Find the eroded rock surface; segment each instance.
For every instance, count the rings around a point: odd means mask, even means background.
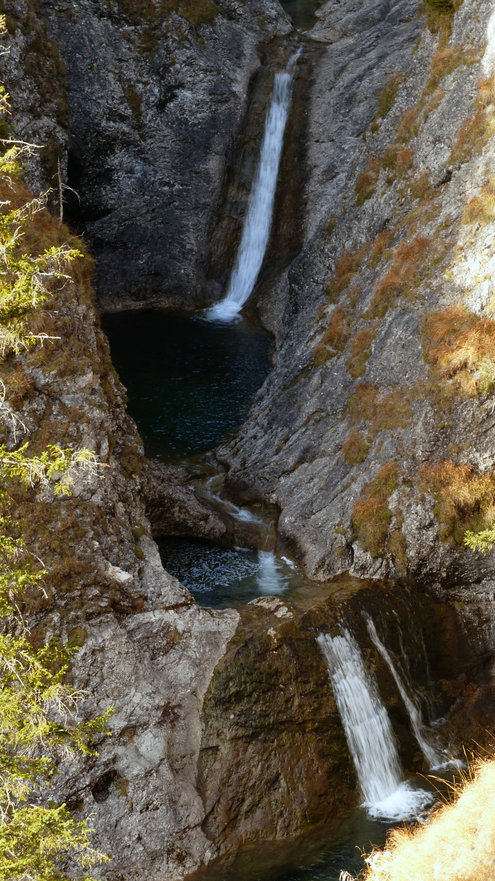
[[[249,80],[260,64],[260,52],[264,43],[291,30],[290,24],[276,0],[219,0],[187,5],[185,14],[166,13],[159,3],[137,4],[124,2],[68,4],[43,0],[40,5],[50,33],[59,46],[66,68],[70,136],[69,179],[81,198],[80,207],[75,204],[96,259],[97,289],[104,307],[113,308],[151,303],[162,305],[192,305],[202,301],[211,220],[218,204],[226,160],[245,111]]]
[[[449,351],[459,339],[452,328],[464,308],[470,310],[478,323],[491,318],[493,219],[472,201],[485,198],[495,144],[489,133],[489,85],[493,76],[492,49],[486,47],[494,5],[466,0],[451,21],[438,24],[436,34],[427,25],[420,4],[414,1],[325,4],[312,34],[314,39],[330,43],[316,61],[308,117],[305,248],[273,290],[259,299],[260,312],[279,339],[275,367],[238,438],[220,452],[229,469],[229,485],[247,498],[265,498],[281,507],[280,534],[313,578],[321,579],[348,568],[357,574],[381,576],[407,572],[428,582],[479,581],[493,574],[493,555],[480,556],[462,547],[462,526],[476,529],[480,500],[456,501],[454,481],[462,473],[490,475],[494,463],[492,382],[480,380],[476,359],[450,364],[439,337]]]

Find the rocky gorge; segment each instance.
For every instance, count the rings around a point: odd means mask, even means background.
[[[5,442],[41,448],[47,439],[93,450],[106,467],[97,475],[76,475],[70,499],[26,489],[15,498],[23,533],[49,569],[49,587],[43,597],[32,597],[28,614],[39,640],[55,635],[80,647],[70,675],[87,697],[81,711],[90,716],[112,706],[111,735],[97,744],[98,757],[62,762],[54,793],[93,824],[98,845],[111,856],[104,878],[180,879],[244,846],[266,840],[293,841],[358,802],[357,782],[316,635],[335,632],[343,619],[359,634],[368,667],[377,670],[407,768],[424,767],[390,674],[363,629],[362,609],[379,621],[391,645],[414,619],[430,655],[430,671],[418,662],[416,678],[446,722],[439,736],[453,750],[493,726],[493,552],[482,554],[463,545],[464,534],[493,526],[493,295],[491,274],[495,214],[492,176],[495,63],[493,3],[469,0],[445,10],[413,0],[333,0],[319,6],[314,27],[300,38],[277,0],[213,0],[166,2],[12,0],[6,4],[9,52],[0,61],[13,107],[10,133],[18,139],[47,145],[31,156],[24,176],[34,192],[67,184],[65,216],[83,235],[94,263],[95,301],[90,287],[91,260],[86,255],[42,325],[63,341],[11,357],[3,364]],[[162,566],[153,535],[197,535],[216,541],[262,543],[255,529],[239,534],[239,523],[201,493],[189,469],[147,461],[99,324],[98,311],[179,307],[190,310],[222,296],[227,258],[218,245],[220,228],[231,243],[238,239],[267,99],[262,75],[299,39],[304,47],[277,194],[270,249],[249,306],[275,339],[272,369],[237,434],[215,451],[224,496],[239,504],[263,504],[276,513],[272,544],[295,560],[314,585],[298,598],[268,597],[225,611],[201,607]],[[47,216],[45,234],[61,240],[70,233]]]

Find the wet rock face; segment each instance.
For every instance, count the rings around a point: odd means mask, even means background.
[[[495,144],[491,138],[475,142],[473,122],[480,100],[479,83],[494,72],[484,55],[491,8],[477,0],[466,0],[443,31],[430,31],[417,1],[350,3],[325,3],[311,35],[323,50],[315,62],[308,115],[305,241],[300,255],[272,288],[259,295],[258,308],[278,340],[275,367],[239,436],[219,454],[229,469],[229,485],[247,499],[265,498],[280,506],[279,534],[312,577],[320,580],[349,569],[359,576],[389,577],[406,572],[425,583],[477,582],[494,575],[494,556],[475,554],[463,548],[461,524],[468,518],[460,505],[448,523],[451,486],[442,469],[443,461],[490,474],[495,462],[493,439],[493,394],[490,383],[477,392],[466,390],[454,369],[433,366],[432,339],[438,329],[427,316],[452,307],[468,308],[477,316],[489,313],[493,286],[486,241],[493,239],[493,221],[482,217],[470,222],[466,207],[488,180]],[[476,501],[470,515],[476,521]]]
[[[416,700],[430,743],[437,753],[457,754],[466,738],[477,739],[482,721],[494,711],[493,691],[484,670],[487,665],[488,631],[482,637],[473,619],[466,627],[453,608],[404,585],[398,586],[344,579],[327,587],[327,597],[308,602],[305,609],[278,599],[260,599],[240,609],[240,619],[236,633],[216,668],[203,705],[203,728],[199,764],[199,786],[206,811],[202,827],[220,856],[232,856],[236,850],[259,841],[282,840],[310,832],[312,828],[332,821],[358,803],[360,796],[355,771],[334,699],[328,671],[316,639],[321,632],[334,636],[348,629],[360,646],[367,675],[373,680],[389,715],[404,771],[430,771],[411,728],[411,722],[393,675],[371,639],[365,619],[371,618],[412,700]],[[463,717],[463,707],[468,706],[468,718]]]
[[[242,610],[240,625],[223,661],[216,669],[204,706],[205,725],[200,754],[200,786],[205,806],[204,830],[219,849],[219,854],[233,853],[244,843],[255,840],[283,839],[302,832],[332,816],[336,816],[353,803],[353,772],[322,656],[311,631],[301,626],[299,614],[278,600],[266,599],[250,604]]]
[[[263,42],[291,29],[277,0],[222,0],[217,4],[207,0],[186,18],[175,13],[166,16],[157,4],[98,3],[84,2],[75,7],[53,0],[43,0],[40,5],[50,33],[59,45],[66,66],[70,124],[69,182],[79,193],[82,201],[72,200],[75,216],[82,224],[96,259],[98,292],[105,309],[148,303],[186,306],[201,302],[210,222],[218,201],[227,155],[245,110],[248,82],[259,63],[258,51]]]

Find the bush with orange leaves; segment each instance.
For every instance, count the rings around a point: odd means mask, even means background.
[[[478,316],[461,305],[454,305],[445,309],[432,312],[425,318],[423,326],[423,346],[425,359],[443,378],[453,380],[457,391],[468,396],[472,396],[490,391],[495,387],[495,322],[492,318]]]
[[[495,523],[495,476],[488,472],[482,473],[476,471],[472,465],[466,463],[456,464],[450,460],[444,460],[433,465],[422,468],[420,472],[420,485],[422,490],[430,493],[435,500],[435,513],[441,525],[440,535],[443,540],[461,544],[465,541],[466,532],[475,533],[490,529]]]

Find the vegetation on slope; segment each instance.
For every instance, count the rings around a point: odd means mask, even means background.
[[[59,761],[70,750],[89,752],[92,738],[105,730],[106,716],[88,721],[79,718],[81,696],[66,683],[73,649],[56,641],[40,642],[29,629],[25,613],[36,593],[46,594],[49,578],[42,561],[22,535],[13,500],[20,486],[30,493],[41,488],[54,500],[68,494],[75,475],[98,467],[94,455],[86,449],[63,448],[53,442],[31,453],[27,443],[18,443],[26,428],[13,405],[30,393],[30,383],[18,355],[45,347],[49,340],[60,342],[39,319],[68,280],[69,267],[80,253],[64,241],[55,221],[45,224],[38,219],[45,213],[42,199],[29,198],[20,181],[24,144],[3,140],[0,158],[0,357],[3,377],[0,381],[0,414],[5,442],[0,447],[0,720],[0,880],[61,881],[67,877],[64,867],[68,860],[83,872],[105,858],[91,848],[87,824],[74,819],[63,804],[53,804],[46,793]],[[0,104],[4,114],[9,112],[8,96],[1,87]],[[0,31],[5,27],[5,18],[0,16]]]
[[[493,881],[495,874],[495,761],[485,761],[477,764],[473,769],[474,778],[458,790],[456,799],[453,803],[442,806],[433,816],[429,824],[411,829],[396,829],[391,832],[383,851],[375,851],[368,859],[369,868],[361,875],[361,881],[450,881]]]

